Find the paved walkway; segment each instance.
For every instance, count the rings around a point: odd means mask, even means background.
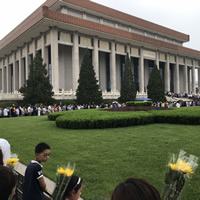
[[[54,190],[55,186],[55,182],[54,182],[48,178],[44,176],[45,182],[46,182],[49,193],[52,194]],[[25,173],[26,167],[27,166],[21,163],[19,161],[15,167],[15,170],[19,172],[20,174],[24,175]],[[84,200],[80,198],[79,198],[79,200]]]

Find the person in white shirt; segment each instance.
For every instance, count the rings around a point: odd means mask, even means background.
[[[0,108],[0,119],[2,116],[2,112],[3,114],[2,108]]]
[[[7,140],[6,140],[2,138],[0,138],[0,148],[2,152],[3,158],[3,162],[5,166],[6,164],[6,160],[8,160],[10,158],[11,154],[10,145]]]
[[[38,112],[38,116],[40,116],[41,108],[39,107],[37,108]]]
[[[48,113],[51,113],[52,111],[51,105],[49,105],[48,108]]]
[[[3,113],[4,117],[8,117],[9,108],[8,110],[8,108],[4,108]]]
[[[19,117],[19,108],[16,108],[16,112],[15,110],[16,113],[16,116]]]
[[[31,116],[31,106],[29,105],[27,110],[28,114],[28,116]]]

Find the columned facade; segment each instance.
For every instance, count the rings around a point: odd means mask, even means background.
[[[81,8],[74,1],[74,9],[69,8],[67,1],[63,0],[62,3],[67,5],[55,11],[53,6],[51,10],[48,7],[43,7],[40,13],[43,17],[25,31],[18,35],[18,41],[14,35],[12,39],[8,38],[0,42],[0,100],[18,100],[22,99],[19,89],[25,84],[30,72],[30,65],[37,52],[41,54],[43,61],[46,65],[49,76],[49,80],[53,87],[54,94],[56,99],[75,99],[76,90],[78,86],[78,82],[80,69],[86,48],[90,51],[91,56],[94,69],[104,99],[117,99],[120,95],[121,83],[123,79],[125,60],[127,53],[132,63],[133,77],[137,86],[137,96],[147,96],[147,86],[154,64],[156,64],[159,70],[164,83],[165,91],[170,91],[176,93],[196,93],[196,87],[200,88],[200,52],[183,47],[183,43],[190,40],[187,35],[165,28],[165,34],[159,31],[159,25],[146,27],[143,29],[141,23],[141,28],[132,23],[134,22],[132,15],[129,22],[119,19],[120,22],[114,21],[106,15],[101,5],[102,11],[95,16],[94,13],[100,11],[94,10],[90,11],[90,8]],[[20,28],[13,30],[16,36]],[[59,6],[59,2],[55,0],[55,4]],[[30,15],[30,23],[33,21]],[[93,1],[88,3],[92,5]],[[195,78],[197,77],[197,86]],[[37,29],[34,25],[38,25]],[[153,28],[157,30],[150,30]],[[30,29],[34,32],[28,31]]]

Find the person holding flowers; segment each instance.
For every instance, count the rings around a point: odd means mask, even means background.
[[[70,179],[69,183],[65,191],[64,192],[64,196],[63,200],[78,200],[80,198],[81,194],[82,186],[83,188],[82,180],[81,178],[75,175],[72,175]]]
[[[1,200],[5,200],[12,199],[13,196],[15,191],[15,184],[16,182],[15,177],[12,171],[12,170],[7,167],[3,166],[0,166],[0,198]]]
[[[74,173],[75,165],[76,164],[70,165],[72,164],[68,163],[67,166],[58,167],[56,175],[56,186],[52,195],[52,199],[55,200],[77,200],[80,198],[82,187],[83,187],[82,180],[81,178],[73,174]]]
[[[180,151],[178,155],[174,154],[171,155],[169,162],[167,166],[167,171],[165,177],[165,186],[164,191],[162,196],[162,200],[180,200],[185,187],[187,182],[191,179],[195,171],[198,166],[198,157],[197,157],[193,155],[187,155],[185,151],[181,150]]]
[[[47,189],[46,184],[44,180],[42,167],[41,163],[44,162],[48,161],[50,154],[50,147],[48,144],[44,143],[39,143],[35,148],[35,160],[32,160],[30,164],[28,166],[25,172],[24,184],[23,193],[23,200],[44,200],[44,196],[43,192],[47,192]]]
[[[9,159],[11,154],[10,145],[8,141],[6,139],[0,138],[0,149],[2,153],[3,163],[3,165],[6,165],[6,160],[8,160]]]

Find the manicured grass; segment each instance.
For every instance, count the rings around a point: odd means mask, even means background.
[[[112,190],[120,182],[131,176],[145,178],[150,182],[161,192],[163,188],[163,183],[169,152],[178,153],[181,148],[191,154],[199,156],[200,148],[199,144],[200,138],[199,130],[200,126],[165,124],[157,124],[120,128],[81,130],[75,130],[61,129],[56,127],[55,121],[49,121],[45,115],[44,117],[24,117],[18,118],[0,119],[0,137],[8,140],[11,144],[11,148],[12,152],[18,153],[21,162],[27,165],[34,156],[34,148],[37,143],[44,141],[51,145],[51,151],[52,155],[47,163],[44,164],[44,171],[45,175],[54,180],[57,166],[65,164],[69,161],[76,163],[75,173],[84,179],[84,187],[82,191],[82,196],[84,200],[106,200],[110,199]],[[194,176],[184,192],[182,200],[197,200],[200,196],[199,186],[200,184],[200,166],[195,173]]]

